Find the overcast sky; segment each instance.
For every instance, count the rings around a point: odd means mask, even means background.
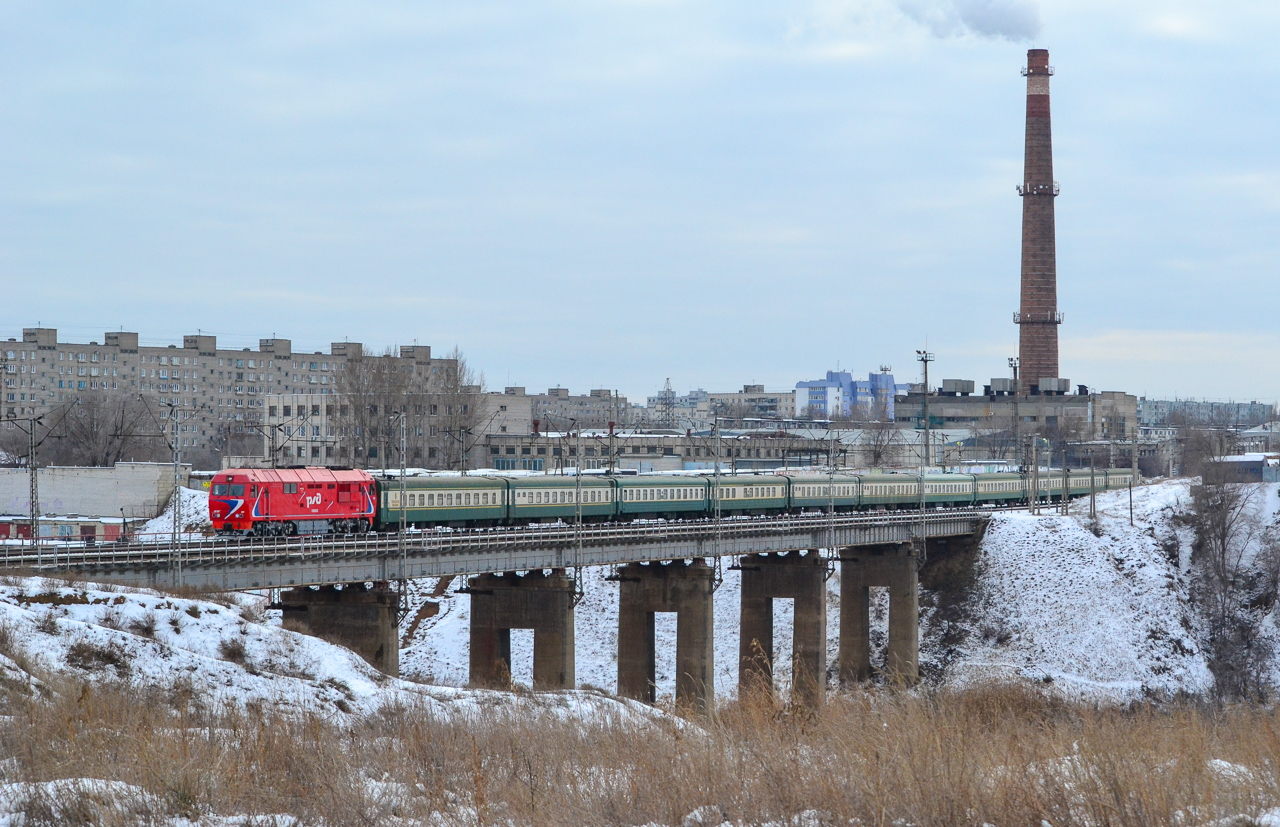
[[[750,382],[781,389],[839,366],[861,375],[887,363],[903,381],[918,375],[913,352],[926,344],[936,354],[931,379],[1000,377],[1017,349],[1019,250],[1026,48],[1050,48],[1056,179],[1062,374],[1076,383],[1149,395],[1273,400],[1280,397],[1280,161],[1278,157],[1280,4],[994,0],[821,0],[817,2],[305,3],[40,2],[0,3],[0,336],[40,323],[82,342],[119,328],[141,332],[145,344],[176,343],[199,328],[238,348],[275,334],[311,351],[345,339],[375,346],[427,343],[439,354],[458,344],[492,387],[609,387],[639,399],[663,386],[725,390]]]

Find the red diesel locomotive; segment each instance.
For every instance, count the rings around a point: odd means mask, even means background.
[[[372,530],[375,514],[376,496],[373,477],[364,471],[306,467],[291,469],[234,469],[217,474],[211,482],[209,505],[211,520],[216,533],[260,536],[275,535],[363,533]]]

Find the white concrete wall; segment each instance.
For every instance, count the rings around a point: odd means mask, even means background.
[[[173,494],[173,466],[169,464],[149,463],[119,463],[112,468],[74,467],[45,467],[38,470],[39,504],[41,514],[69,515],[74,514],[95,517],[121,517],[121,511],[126,518],[152,518],[161,513]],[[29,476],[26,468],[0,469],[0,515],[24,515],[29,513]],[[184,481],[191,467],[183,465],[181,471]]]

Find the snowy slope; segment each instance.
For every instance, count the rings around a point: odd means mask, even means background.
[[[243,596],[229,606],[154,592],[32,578],[6,578],[0,582],[0,684],[13,687],[65,676],[93,680],[127,679],[140,686],[164,690],[189,689],[207,703],[256,704],[284,711],[310,710],[339,715],[374,711],[388,702],[414,702],[442,714],[472,714],[495,705],[531,704],[510,694],[427,686],[384,676],[349,650],[258,620],[255,597]],[[638,705],[616,701],[591,693],[564,693],[539,697],[535,704],[556,714],[593,714],[599,712],[646,718],[654,714]]]
[[[180,487],[182,510],[182,529],[185,539],[198,539],[206,529],[212,530],[209,514],[208,493]],[[143,539],[164,539],[170,537],[173,529],[175,500],[172,496],[164,512],[134,530]]]
[[[931,629],[928,611],[922,621],[922,661],[946,682],[960,685],[977,680],[1017,678],[1051,682],[1071,696],[1121,701],[1148,694],[1201,693],[1210,687],[1212,680],[1195,634],[1198,621],[1188,601],[1189,532],[1171,519],[1189,502],[1189,482],[1174,480],[1134,489],[1135,526],[1129,526],[1128,491],[1099,495],[1099,534],[1094,535],[1087,518],[1088,500],[1074,501],[1071,516],[1032,516],[1023,511],[995,515],[977,557],[976,587],[964,607],[962,642],[943,645]],[[460,580],[439,601],[439,615],[419,622],[401,655],[402,672],[417,679],[458,686],[467,682],[469,602],[467,596],[453,593]],[[576,613],[578,683],[613,691],[616,685],[617,586],[605,580],[608,569],[589,569],[584,582],[585,597]],[[732,697],[737,683],[739,584],[737,572],[725,569],[723,584],[715,595],[717,696]],[[674,616],[658,615],[658,694],[674,692]],[[791,601],[777,600],[775,604],[775,672],[781,685],[790,671]],[[833,675],[838,647],[839,573],[828,581],[828,675]],[[512,632],[513,677],[527,685],[532,671],[532,633]],[[887,629],[887,595],[873,589],[872,618],[873,661],[882,658]],[[1265,509],[1271,520],[1280,506],[1276,485],[1268,486]],[[435,582],[419,584],[424,592]]]
[[[1135,490],[1135,527],[1129,526],[1127,491],[1099,497],[1100,514],[1097,537],[1082,516],[1032,516],[1024,512],[996,515],[984,539],[977,564],[978,587],[972,608],[974,627],[949,678],[958,684],[994,677],[1021,677],[1053,683],[1069,695],[1120,700],[1143,696],[1204,692],[1213,681],[1194,633],[1196,624],[1176,548],[1189,548],[1189,537],[1178,538],[1169,520],[1187,499],[1187,484],[1174,482]],[[1088,504],[1077,501],[1073,510],[1084,511]],[[1170,537],[1182,541],[1166,549]]]

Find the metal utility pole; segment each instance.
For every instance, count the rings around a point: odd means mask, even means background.
[[[580,530],[582,519],[582,454],[581,431],[580,423],[574,420],[575,434],[574,450],[575,460],[575,542],[580,551]]]
[[[923,364],[923,391],[922,398],[924,426],[924,450],[922,471],[931,465],[930,447],[931,439],[931,425],[928,406],[929,392],[928,365],[934,359],[934,355],[926,350],[917,350],[917,360]]]
[[[1019,357],[1008,357],[1008,363],[1012,372],[1013,390],[1012,388],[1013,402],[1013,435],[1014,445],[1021,449],[1020,428],[1021,423],[1019,407],[1019,373],[1020,361]]]
[[[29,431],[28,452],[29,487],[30,525],[30,537],[32,544],[32,548],[37,560],[37,565],[41,564],[38,523],[39,513],[38,478],[36,455],[37,444],[35,433],[39,419],[32,418],[28,420]]]
[[[399,494],[399,530],[397,540],[398,550],[401,563],[401,581],[407,580],[407,554],[405,533],[407,528],[407,493],[406,470],[407,432],[406,413],[402,411],[397,414],[400,426],[400,445]]]
[[[172,453],[173,473],[173,516],[170,537],[170,556],[175,566],[175,585],[182,585],[183,572],[180,537],[180,529],[182,521],[182,497],[180,481],[180,444],[176,434],[170,437],[170,426],[176,431],[176,407],[172,402],[162,403],[168,410],[167,421],[175,424],[171,426],[159,422],[161,433]]]
[[[833,556],[835,549],[835,443],[835,437],[829,439],[829,447],[828,466],[829,470],[828,499],[828,554]]]
[[[1069,482],[1068,459],[1068,445],[1064,440],[1063,451],[1062,490],[1062,495],[1060,503],[1060,510],[1063,515],[1069,514]]]
[[[575,461],[575,526],[574,535],[575,545],[574,568],[575,585],[574,606],[583,598],[582,570],[583,543],[582,534],[583,508],[582,486],[583,454],[581,428],[581,422],[575,420],[575,443],[574,447]]]
[[[1038,516],[1040,512],[1039,509],[1039,474],[1038,451],[1038,437],[1034,436],[1031,439],[1031,447],[1030,454],[1032,470],[1032,476],[1030,500],[1030,509],[1032,514]]]
[[[722,449],[720,416],[716,416],[713,421],[713,425],[715,437],[715,464],[713,482],[713,510],[715,524],[714,537],[714,549],[717,561],[721,552],[722,515],[721,500],[721,486],[720,482],[721,470],[721,453]]]
[[[1096,489],[1094,453],[1091,448],[1089,453],[1090,465],[1090,518],[1095,520],[1097,515],[1096,508]]]

